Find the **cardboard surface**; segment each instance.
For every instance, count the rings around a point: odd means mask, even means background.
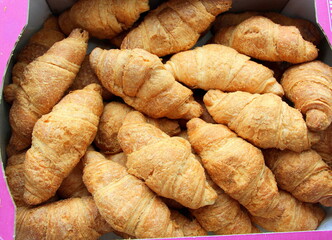
[[[27,42],[31,35],[39,29],[44,21],[50,13],[49,4],[53,10],[58,12],[68,7],[60,4],[68,4],[68,1],[74,2],[74,0],[48,0],[48,5],[45,0],[31,0],[29,14],[28,13],[28,0],[12,1],[14,0],[0,0],[0,37],[1,41],[0,48],[0,130],[0,229],[0,240],[5,239],[13,239],[14,229],[14,206],[8,192],[3,174],[3,170],[2,166],[5,161],[5,146],[8,140],[9,134],[8,113],[9,105],[4,103],[2,96],[2,87],[10,82],[10,70],[16,58],[10,58],[12,51],[19,36],[27,21],[27,16],[29,15],[29,23],[14,52],[14,54],[21,50],[23,45]],[[257,10],[282,10],[283,13],[289,16],[300,17],[313,21],[317,18],[321,22],[320,25],[332,43],[332,1],[328,0],[277,0],[273,1],[257,0],[234,0],[232,11]],[[289,233],[276,233],[228,236],[208,236],[209,239],[231,240],[236,239],[244,240],[255,239],[308,239],[332,239],[332,231],[323,231],[324,230],[332,230],[332,208],[326,208],[327,212],[327,216],[318,229],[322,231],[301,232]],[[332,52],[328,42],[326,40],[320,47],[320,59],[331,65],[332,61]],[[106,234],[102,239],[117,238],[112,234]],[[205,239],[208,237],[195,237],[195,239]],[[203,44],[205,40],[203,38],[199,44]],[[314,11],[315,6],[317,10],[316,15]],[[8,64],[9,70],[5,71]],[[153,5],[157,5],[155,0]]]
[[[20,1],[20,5],[15,1],[10,1],[0,1],[0,74],[0,116],[0,149],[1,153],[0,158],[0,227],[0,240],[6,240],[13,239],[14,231],[15,208],[6,184],[4,176],[3,164],[2,160],[4,159],[4,148],[9,132],[7,117],[3,117],[7,112],[4,105],[2,97],[2,89],[3,81],[8,62],[12,53],[12,50],[15,46],[19,36],[27,22],[28,4],[28,0]]]

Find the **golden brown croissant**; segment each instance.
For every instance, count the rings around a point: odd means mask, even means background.
[[[289,149],[298,152],[309,149],[313,142],[317,142],[320,138],[315,133],[308,131],[306,124],[299,111],[289,106],[279,97],[273,94],[268,93],[260,95],[243,92],[225,93],[218,90],[210,90],[204,97],[204,101],[210,114],[217,123],[227,124],[229,128],[237,133],[241,137],[249,141],[260,148],[268,148]]]
[[[61,184],[62,180],[69,175],[72,169],[76,166],[88,147],[92,142],[96,134],[100,116],[102,112],[103,106],[101,95],[101,87],[96,84],[91,84],[81,90],[74,91],[65,96],[53,109],[51,113],[42,116],[37,122],[33,130],[32,144],[31,148],[27,151],[25,163],[25,186],[24,199],[26,203],[34,205],[45,201],[54,195]]]
[[[126,165],[127,161],[127,157],[125,153],[121,152],[122,153],[112,154],[104,154],[105,158],[112,161],[117,163],[123,166],[127,169]],[[169,208],[174,209],[183,209],[184,207],[179,203],[172,199],[164,198],[165,197],[160,197],[162,200]]]
[[[312,149],[319,153],[319,154],[322,158],[329,166],[332,170],[332,140],[331,142],[332,136],[332,123],[326,130],[318,132],[320,139],[317,143],[312,146]]]
[[[31,62],[38,57],[42,55],[56,42],[63,40],[65,36],[61,33],[59,27],[57,23],[57,18],[51,15],[44,23],[42,29],[33,35],[23,50],[19,53],[17,57],[17,61],[12,70],[12,83],[5,87],[4,92],[4,98],[7,102],[12,103],[15,99],[16,92],[17,88],[22,80],[24,72],[25,67]]]
[[[282,78],[281,83],[285,91],[287,97],[295,104],[295,108],[299,109],[302,113],[306,115],[306,124],[311,130],[318,131],[324,130],[332,123],[332,68],[326,64],[320,61],[312,61],[314,62],[305,63],[294,66],[285,71]]]
[[[118,132],[123,123],[125,118],[128,113],[135,110],[125,104],[118,102],[111,102],[105,105],[103,113],[101,117],[96,137],[93,143],[105,154],[112,154],[117,153],[122,151],[119,143],[117,139]],[[171,136],[178,134],[180,131],[180,127],[177,121],[166,119],[168,118],[156,119],[146,117],[147,121],[151,124],[159,128],[166,133]]]
[[[209,44],[202,47],[198,47],[193,50],[178,53],[172,56],[170,60],[165,65],[166,69],[170,71],[174,75],[175,79],[192,88],[200,88],[205,90],[216,89],[224,91],[244,91],[252,93],[263,93],[270,92],[282,96],[284,92],[281,86],[273,76],[273,72],[269,69],[260,64],[250,61],[250,57],[244,55],[231,48],[217,44]]]
[[[182,229],[184,236],[194,236],[192,237],[208,235],[207,231],[202,228],[202,227],[195,218],[190,217],[192,216],[187,217],[179,212],[180,211],[172,210],[171,211],[171,219],[175,221],[178,226]]]
[[[83,165],[82,161],[78,161],[80,162],[74,167],[70,173],[62,182],[60,186],[57,191],[57,193],[60,197],[65,198],[82,197],[91,195],[88,191],[83,182]]]
[[[101,39],[108,39],[112,38],[121,32],[131,27],[134,22],[138,19],[141,13],[149,10],[149,0],[143,0],[120,1],[112,0],[79,0],[67,11],[60,15],[59,22],[61,29],[65,34],[69,34],[74,28],[78,27],[86,30],[94,37]]]
[[[279,199],[277,184],[271,171],[265,165],[263,154],[260,150],[239,137],[225,126],[220,124],[209,124],[200,119],[196,118],[191,120],[187,123],[189,140],[194,149],[202,159],[204,167],[213,181],[228,194],[233,198],[238,201],[253,215],[258,216],[275,216],[282,213],[278,207]]]
[[[263,16],[270,19],[275,23],[284,26],[294,26],[298,28],[304,40],[311,42],[317,46],[320,42],[322,38],[321,33],[318,27],[314,24],[306,19],[294,18],[288,17],[279,13],[275,12],[260,12],[248,11],[241,13],[225,13],[217,17],[215,23],[214,21],[213,28],[214,32],[216,32],[222,28],[227,27],[233,26],[237,25],[253,16]]]
[[[26,151],[22,152],[22,153],[14,155],[9,158],[8,158],[6,167],[5,172],[9,189],[10,189],[11,195],[12,196],[16,206],[18,207],[23,206],[27,206],[23,199],[24,187],[24,164]]]
[[[275,176],[279,187],[289,192],[299,200],[304,202],[315,203],[319,202],[323,205],[331,207],[332,205],[332,171],[322,159],[318,153],[313,150],[309,150],[298,153],[287,150],[281,151],[274,149],[264,151],[264,155],[267,166],[271,169]]]
[[[93,151],[88,151],[84,158],[85,164],[83,180],[87,187],[93,196],[100,213],[105,219],[115,230],[140,238],[175,237],[179,237],[183,236],[183,232],[170,217],[170,211],[166,205],[140,180],[129,174],[123,166],[115,162],[107,160],[104,156],[97,152]]]
[[[37,58],[25,67],[24,76],[16,93],[16,98],[10,110],[9,117],[12,133],[6,153],[10,156],[30,146],[31,142],[31,136],[33,128],[36,122],[41,116],[50,112],[52,108],[62,97],[73,81],[77,73],[84,58],[87,47],[88,33],[79,29],[75,29],[68,38],[56,43],[43,55]]]
[[[86,55],[83,61],[80,69],[77,75],[69,89],[69,91],[81,89],[90,84],[93,83],[101,84],[98,78],[93,71],[90,65],[89,59],[89,55]],[[104,100],[108,100],[112,98],[113,94],[103,87],[102,88],[102,96]]]
[[[314,60],[318,55],[318,50],[312,43],[304,40],[296,27],[292,26],[283,26],[276,24],[267,18],[260,16],[254,16],[244,21],[238,25],[221,29],[213,38],[213,42],[232,47],[241,53],[242,53],[257,59],[269,61],[286,61],[292,63],[300,63]]]
[[[201,106],[193,100],[192,91],[175,81],[171,73],[167,71],[158,57],[142,49],[126,50],[103,50],[97,47],[90,55],[90,62],[93,69],[105,88],[114,94],[121,97],[129,105],[153,118],[167,117],[173,119],[183,118],[188,119],[199,116],[202,111]]]
[[[126,165],[129,173],[141,179],[155,192],[161,196],[175,200],[184,206],[194,209],[204,206],[213,204],[217,196],[215,192],[209,185],[206,180],[204,169],[191,152],[191,147],[189,142],[182,138],[178,137],[171,137],[152,125],[147,123],[143,115],[137,111],[132,112],[127,115],[123,125],[120,129],[118,135],[119,142],[123,150],[127,155],[127,161]]]
[[[22,207],[18,208],[16,215],[16,240],[53,239],[70,239],[75,240],[79,239],[83,240],[92,239],[98,239],[102,234],[113,231],[112,229],[100,215],[92,197],[85,197],[81,198],[72,198],[45,205],[39,206],[35,208],[30,208]]]
[[[230,197],[221,189],[210,179],[208,178],[210,184],[217,193],[218,197],[213,205],[207,206],[194,210],[190,211],[196,218],[203,228],[210,232],[219,235],[241,234],[252,233],[258,233],[259,231],[252,223],[246,211],[240,205],[237,201]]]
[[[194,46],[200,36],[210,25],[214,21],[216,16],[222,12],[226,11],[231,7],[232,1],[228,0],[169,0],[161,5],[156,9],[150,12],[139,26],[131,31],[124,39],[121,45],[121,49],[128,49],[141,48],[159,56],[163,56],[185,50],[187,50]]]
[[[315,230],[319,225],[324,218],[325,214],[324,210],[317,205],[306,203],[301,202],[288,193],[283,191],[279,191],[280,197],[280,207],[284,210],[282,215],[272,218],[268,218],[253,216],[251,217],[254,223],[258,224],[260,226],[269,231],[283,232],[292,231],[302,231]]]

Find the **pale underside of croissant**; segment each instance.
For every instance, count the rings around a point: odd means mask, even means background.
[[[315,203],[319,202],[323,205],[332,207],[332,172],[331,170],[322,159],[318,153],[313,150],[309,150],[297,153],[287,150],[281,151],[272,149],[265,152],[264,153],[267,166],[271,169],[275,176],[279,186],[283,189],[291,193],[295,197],[301,201],[306,202]]]
[[[134,22],[138,19],[141,13],[149,10],[149,0],[143,0],[120,1],[112,0],[79,0],[67,11],[61,14],[59,18],[59,24],[62,30],[65,34],[69,34],[72,29],[78,27],[86,30],[94,37],[101,39],[110,39],[127,29],[131,27]]]
[[[28,208],[24,207],[18,208],[16,215],[16,239],[21,240],[50,239],[68,239],[72,240],[76,239],[85,240],[87,239],[96,240],[103,234],[112,231],[112,229],[100,215],[92,197],[84,197],[82,198],[72,198],[45,205],[39,206],[35,208]]]
[[[97,152],[92,151],[88,151],[84,157],[85,163],[83,178],[84,183],[93,196],[100,213],[105,219],[115,230],[140,238],[173,237],[179,237],[183,236],[183,232],[179,229],[177,225],[170,217],[170,211],[166,205],[140,180],[128,173],[124,167],[117,163],[106,159],[104,156]]]
[[[242,209],[239,203],[227,194],[215,184],[211,181],[209,181],[213,188],[217,193],[218,197],[213,205],[206,206],[195,210],[191,210],[191,213],[195,216],[197,220],[202,226],[202,227],[208,231],[218,235],[242,234],[251,233],[258,233],[259,231],[251,222],[246,210]]]
[[[28,205],[24,202],[23,198],[24,188],[24,163],[26,151],[16,155],[11,156],[7,161],[6,170],[5,168],[5,173],[7,180],[8,186],[16,206],[18,207]]]
[[[313,149],[319,153],[319,154],[322,158],[330,167],[332,170],[332,140],[331,142],[332,136],[332,123],[326,130],[322,131],[319,132],[320,138],[320,140],[312,146],[312,150]]]
[[[312,132],[308,131],[306,124],[301,113],[297,110],[289,106],[279,97],[273,94],[268,93],[264,94],[253,94],[242,92],[225,93],[218,90],[210,90],[204,97],[204,102],[209,112],[217,123],[226,124],[229,128],[237,133],[241,137],[247,140],[256,146],[262,148],[268,148],[289,149],[296,152],[300,152],[309,149],[313,142],[319,141],[319,136]]]
[[[183,118],[188,119],[200,116],[202,109],[200,105],[193,100],[192,91],[179,83],[177,83],[171,73],[167,71],[158,57],[142,49],[126,50],[119,50],[115,49],[109,50],[103,50],[97,47],[90,55],[90,62],[93,69],[104,87],[116,95],[121,97],[127,104],[151,117],[156,118],[167,117],[173,119]]]
[[[37,122],[33,130],[32,143],[31,148],[27,151],[25,163],[25,187],[24,198],[25,202],[35,205],[45,201],[54,195],[59,187],[63,179],[69,175],[72,169],[76,166],[88,147],[92,142],[96,134],[100,116],[102,112],[103,106],[101,95],[101,87],[96,84],[91,84],[83,89],[74,91],[65,96],[53,109],[51,113],[44,115]]]
[[[196,118],[191,120],[187,123],[189,140],[195,150],[202,159],[203,164],[209,175],[214,182],[228,194],[233,198],[241,203],[252,215],[259,216],[276,216],[281,214],[281,210],[278,208],[279,198],[277,184],[271,171],[265,165],[263,154],[260,150],[244,140],[238,137],[224,125],[218,124],[209,124],[200,119]]]
[[[310,42],[306,41],[302,38],[301,34],[297,28],[293,26],[282,26],[274,23],[267,18],[259,16],[254,16],[244,21],[238,25],[221,29],[213,38],[213,42],[232,47],[241,53],[242,53],[257,59],[269,61],[286,61],[292,63],[300,63],[314,60],[318,55],[318,49]]]
[[[283,191],[279,191],[280,197],[280,205],[282,209],[284,209],[283,213],[279,216],[272,218],[268,218],[252,216],[252,221],[265,229],[269,231],[281,232],[294,231],[304,231],[315,230],[319,225],[324,218],[325,214],[324,210],[317,205],[312,204],[308,203],[304,203],[298,200],[288,193]]]
[[[88,191],[83,182],[83,165],[81,160],[74,168],[70,173],[62,182],[60,186],[57,191],[57,193],[60,197],[65,198],[82,197],[91,195]]]
[[[139,26],[131,31],[124,39],[121,45],[121,49],[127,49],[142,48],[150,52],[159,56],[163,56],[185,50],[187,50],[194,46],[200,36],[210,25],[215,20],[215,16],[231,8],[232,0],[187,0],[183,1],[177,0],[169,0],[161,5],[156,9],[150,12]]]
[[[244,91],[252,93],[264,93],[268,92],[283,96],[283,89],[273,76],[273,72],[269,69],[260,64],[250,61],[249,57],[239,53],[235,49],[217,44],[210,44],[202,47],[197,47],[196,49],[178,53],[172,56],[170,60],[165,65],[166,69],[170,71],[174,75],[175,79],[192,88],[200,88],[205,90],[216,89],[224,91]]]
[[[57,23],[57,18],[51,15],[44,23],[42,29],[33,35],[27,44],[17,57],[17,61],[13,67],[12,72],[12,83],[4,88],[4,97],[7,102],[12,103],[15,99],[16,91],[23,77],[25,67],[31,62],[38,57],[42,55],[56,42],[63,40],[65,36],[61,33],[59,27]]]
[[[98,78],[93,71],[90,65],[89,56],[90,55],[86,55],[82,63],[81,67],[68,91],[70,91],[84,88],[86,86],[93,83],[101,84]],[[109,100],[112,98],[113,94],[103,87],[102,90],[102,96],[104,100]]]
[[[110,154],[121,152],[122,150],[119,143],[117,139],[119,129],[122,125],[125,118],[128,113],[134,111],[134,109],[123,103],[117,102],[111,102],[106,104],[102,115],[100,121],[97,134],[94,143],[103,153]],[[159,128],[166,133],[171,136],[178,134],[180,131],[180,127],[177,121],[168,119],[167,118],[157,119],[146,117],[147,121],[155,126]]]
[[[191,147],[189,142],[182,138],[178,137],[171,137],[152,125],[147,123],[143,115],[138,112],[130,112],[127,116],[123,125],[119,130],[118,139],[123,150],[127,155],[127,162],[128,172],[143,180],[156,193],[161,196],[173,199],[185,206],[194,209],[207,205],[213,204],[217,196],[215,192],[209,185],[206,180],[204,169],[191,152]]]
[[[326,129],[332,122],[332,68],[326,64],[320,61],[312,61],[314,62],[305,63],[291,67],[284,73],[281,82],[287,97],[295,104],[295,108],[299,109],[302,113],[306,115],[306,123],[309,128],[314,131],[321,131]]]
[[[196,219],[191,217],[191,220],[190,218],[185,216],[178,211],[175,210],[171,210],[171,219],[175,221],[178,226],[182,229],[184,236],[194,236],[192,237],[208,235],[207,231],[203,229]]]
[[[321,33],[318,27],[311,22],[305,19],[295,18],[291,18],[276,12],[261,12],[247,11],[249,12],[237,13],[225,13],[217,17],[215,23],[214,21],[213,28],[214,32],[216,32],[222,28],[227,27],[234,26],[239,24],[249,18],[255,16],[263,16],[270,19],[275,23],[284,26],[294,26],[299,29],[304,40],[311,42],[317,46],[322,39]]]
[[[23,79],[18,88],[16,94],[16,98],[10,110],[9,119],[12,130],[12,134],[7,149],[7,154],[10,156],[30,146],[31,142],[31,136],[33,128],[36,122],[41,116],[50,112],[52,108],[63,96],[65,92],[72,83],[77,73],[84,58],[87,47],[88,33],[79,29],[75,29],[68,38],[56,43],[43,55],[39,57],[26,66]]]

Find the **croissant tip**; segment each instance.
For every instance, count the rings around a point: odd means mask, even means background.
[[[93,83],[88,85],[83,89],[89,91],[93,91],[97,92],[101,94],[102,89],[100,85],[95,83]]]
[[[212,106],[215,101],[218,100],[223,93],[222,91],[218,90],[210,90],[204,95],[203,100],[204,104],[207,106]]]
[[[89,33],[85,30],[80,28],[76,28],[70,33],[69,38],[81,39],[82,41],[87,42],[89,39]]]
[[[99,57],[103,51],[104,50],[98,47],[97,47],[93,49],[89,56],[90,65],[94,71],[96,67],[98,65],[97,63],[99,59]]]
[[[322,131],[326,129],[331,123],[331,122],[328,118],[328,116],[324,112],[317,109],[311,109],[307,111],[306,116],[306,123],[309,129],[310,129],[313,131]]]
[[[189,120],[186,125],[189,132],[190,131],[191,131],[197,128],[201,125],[205,123],[205,121],[199,118],[194,118],[190,120]]]

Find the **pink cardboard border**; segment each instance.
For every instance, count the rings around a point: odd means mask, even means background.
[[[0,86],[2,85],[4,74],[13,49],[27,21],[28,11],[28,0],[19,0],[19,5],[16,0],[0,0],[0,37],[1,41],[0,48]],[[201,240],[205,239],[232,240],[278,240],[282,239],[295,240],[312,240],[317,239],[324,240],[328,240],[332,239],[332,231],[311,231],[309,232],[275,233],[243,235],[221,236],[194,237],[184,239],[194,239]],[[8,191],[3,172],[2,166],[0,166],[0,240],[8,240],[14,238],[14,231],[15,209],[14,205]],[[332,42],[332,12],[332,1],[328,0],[315,0],[317,20],[324,31],[330,42]],[[185,238],[177,238],[181,240]],[[331,7],[329,12],[328,7]]]
[[[28,10],[28,0],[19,0],[19,5],[17,0],[0,0],[0,37],[1,41],[0,48],[0,90],[3,83],[3,79],[5,71],[6,71],[8,62],[10,58],[15,45],[23,29],[27,22]],[[0,162],[1,166],[0,167],[0,240],[5,240],[14,239],[15,207],[9,192],[5,179],[3,171],[3,165],[1,160]]]
[[[318,23],[323,31],[329,42],[331,47],[332,47],[332,1],[330,0],[315,0],[316,16],[317,23]]]

